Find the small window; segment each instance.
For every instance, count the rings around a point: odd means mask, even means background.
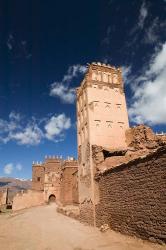
[[[94,101],[93,104],[94,102],[94,107],[98,107],[99,105],[99,101]]]
[[[121,109],[121,104],[117,104],[116,103],[117,109]]]
[[[108,128],[112,128],[112,123],[114,122],[110,121],[106,121],[107,126]]]
[[[124,122],[118,122],[120,128],[123,129],[124,127]]]
[[[95,122],[95,126],[98,127],[100,126],[101,120],[94,120]]]
[[[93,88],[97,88],[97,85],[95,84],[93,84]]]
[[[106,108],[110,108],[111,107],[111,103],[109,102],[104,102]]]
[[[37,181],[40,182],[41,178],[42,177],[37,177]]]

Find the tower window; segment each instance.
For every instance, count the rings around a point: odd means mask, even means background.
[[[110,121],[106,121],[107,126],[108,128],[112,128],[112,123],[114,122]]]
[[[99,105],[99,101],[94,101],[93,104],[94,102],[94,107],[98,107]]]
[[[98,127],[100,126],[101,120],[94,120],[95,122],[95,126]]]
[[[37,177],[37,181],[40,182],[41,178],[42,177]]]
[[[117,108],[120,109],[121,109],[121,104],[116,104]]]
[[[104,102],[106,108],[110,108],[111,107],[111,103],[107,102]]]
[[[123,129],[124,127],[124,122],[118,122],[120,128]]]

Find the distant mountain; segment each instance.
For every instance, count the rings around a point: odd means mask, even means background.
[[[0,191],[4,190],[8,188],[9,198],[9,200],[12,200],[14,195],[22,190],[24,190],[24,191],[28,189],[31,189],[32,183],[32,181],[30,180],[14,178],[6,177],[0,177]]]

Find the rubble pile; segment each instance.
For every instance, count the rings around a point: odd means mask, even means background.
[[[96,165],[96,170],[102,172],[108,169],[108,168],[112,168],[140,157],[144,157],[150,153],[151,152],[155,151],[160,147],[166,144],[166,137],[164,136],[159,136],[154,133],[153,132],[151,128],[144,125],[141,125],[131,128],[126,131],[126,140],[127,148],[125,149],[116,149],[118,150],[107,149],[100,146],[93,145],[92,148],[92,154],[93,160]]]

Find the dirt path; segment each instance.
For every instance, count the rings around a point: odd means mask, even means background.
[[[75,220],[62,215],[56,212],[56,208],[55,205],[48,205],[50,206],[45,206],[33,208],[20,212],[14,215],[0,215],[0,250],[161,250],[165,249],[165,247],[143,242],[143,241],[124,236],[120,234],[110,231],[105,233],[101,233],[98,229],[84,225]]]

